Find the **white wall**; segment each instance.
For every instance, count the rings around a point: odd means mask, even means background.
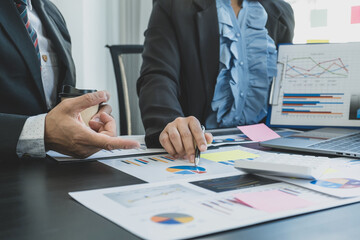
[[[104,45],[121,44],[143,44],[143,32],[145,31],[152,6],[152,0],[71,0],[52,0],[60,10],[64,16],[72,39],[72,45],[73,57],[76,65],[77,83],[77,88],[92,88],[100,90],[104,89],[109,91],[112,97],[110,103],[113,108],[113,115],[118,118],[118,109],[115,80],[111,58],[108,50]],[[140,133],[141,126],[137,126],[135,133]],[[137,125],[141,122],[139,119],[133,119]],[[136,95],[131,97],[136,99]]]
[[[341,42],[351,42],[360,41],[360,24],[351,24],[351,8],[354,6],[360,6],[360,0],[285,0],[289,2],[294,10],[295,16],[295,32],[294,43],[305,43],[309,40],[327,40],[332,43]],[[326,11],[326,23],[324,26],[314,27],[311,26],[311,12],[314,10],[322,10]]]

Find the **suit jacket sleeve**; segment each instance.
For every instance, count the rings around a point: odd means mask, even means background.
[[[17,157],[16,150],[19,138],[25,123],[29,117],[44,113],[47,111],[45,102],[41,98],[40,94],[35,87],[35,81],[31,75],[21,56],[17,50],[11,39],[3,28],[2,24],[9,24],[10,28],[14,27],[11,22],[3,21],[0,24],[0,42],[3,46],[0,50],[0,64],[2,71],[0,74],[0,91],[1,95],[0,108],[0,152],[2,156],[7,156],[11,158]],[[45,11],[52,20],[48,22],[42,22],[44,29],[50,25],[59,30],[63,38],[58,41],[66,47],[70,49],[70,42],[64,19],[55,6],[50,2],[46,0],[32,2],[38,5],[42,2],[45,3]],[[63,81],[67,84],[74,84],[74,75],[71,75],[67,81],[65,76],[60,76]],[[67,64],[64,68],[64,72],[70,71],[74,69],[73,65]],[[16,65],[21,65],[17,69],[8,67],[7,64]],[[51,31],[47,31],[48,37],[55,43],[53,36],[49,36]],[[39,16],[43,16],[43,12],[37,10]],[[1,7],[8,6],[3,1]],[[12,62],[8,63],[8,59],[11,59]],[[7,14],[14,14],[11,11]],[[11,54],[11,57],[4,57]],[[56,44],[54,44],[57,51]],[[17,27],[20,25],[14,25]]]
[[[23,127],[28,116],[18,115],[0,113],[0,126],[1,130],[0,139],[1,144],[0,145],[0,151],[3,157],[4,156],[16,157],[16,148],[18,141],[20,135]]]
[[[159,135],[167,124],[177,118],[184,115],[179,101],[180,95],[180,84],[179,80],[180,70],[180,57],[176,34],[172,25],[171,14],[171,7],[172,1],[156,1],[154,5],[147,30],[145,33],[145,38],[143,57],[143,63],[140,77],[137,83],[137,90],[139,97],[139,104],[142,116],[143,123],[146,130],[146,135],[145,140],[148,147],[159,147]]]
[[[260,2],[263,6],[268,14],[268,21],[266,25],[269,34],[275,42],[276,45],[283,43],[291,43],[293,39],[294,35],[294,29],[295,25],[294,14],[293,10],[289,3],[282,0],[260,0]]]

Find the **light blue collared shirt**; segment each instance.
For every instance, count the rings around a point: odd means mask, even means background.
[[[214,95],[211,105],[212,111],[206,120],[206,127],[210,129],[220,127],[232,127],[241,125],[257,123],[267,115],[267,104],[271,82],[277,71],[276,69],[277,53],[274,41],[271,39],[265,26],[267,19],[267,13],[260,3],[256,1],[250,1],[244,0],[243,5],[237,18],[234,11],[230,4],[230,0],[216,0],[217,11],[218,15],[220,39],[220,70],[215,88]]]

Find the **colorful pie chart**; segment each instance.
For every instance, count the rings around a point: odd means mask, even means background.
[[[175,166],[165,169],[169,172],[176,174],[186,175],[189,174],[199,174],[206,173],[206,169],[202,167],[188,166]]]
[[[151,221],[155,222],[155,223],[172,225],[181,224],[187,223],[192,221],[195,219],[191,216],[186,214],[178,213],[165,213],[163,214],[156,215],[152,217],[151,216]]]
[[[338,188],[342,189],[346,189],[359,188],[360,186],[360,181],[355,179],[345,178],[329,178],[331,179],[317,180],[311,181],[311,185],[312,184],[323,187],[330,188],[338,189]]]

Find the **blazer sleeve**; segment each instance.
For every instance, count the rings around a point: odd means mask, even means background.
[[[280,24],[284,26],[285,26],[282,31],[280,28],[277,34],[278,34],[278,43],[292,43],[294,35],[295,22],[294,17],[294,13],[292,8],[289,3],[282,1],[281,1],[279,5],[279,7],[282,13],[279,19]]]
[[[292,43],[294,35],[295,22],[294,17],[294,13],[292,8],[290,4],[282,0],[258,0],[263,6],[268,14],[268,19],[266,27],[270,35],[274,41],[276,45],[283,43]]]
[[[17,143],[21,133],[26,120],[29,116],[20,115],[8,114],[0,113],[0,127],[1,131],[0,136],[0,152],[2,156],[17,157],[16,152]]]
[[[143,61],[140,76],[137,83],[137,91],[139,98],[139,103],[142,119],[146,132],[145,140],[148,147],[160,147],[159,136],[161,132],[167,124],[175,119],[184,115],[179,101],[180,95],[180,85],[179,81],[180,75],[180,56],[176,33],[172,24],[171,15],[172,1],[163,1],[159,0],[155,2],[149,23],[148,28],[145,33],[144,51],[142,55]]]

